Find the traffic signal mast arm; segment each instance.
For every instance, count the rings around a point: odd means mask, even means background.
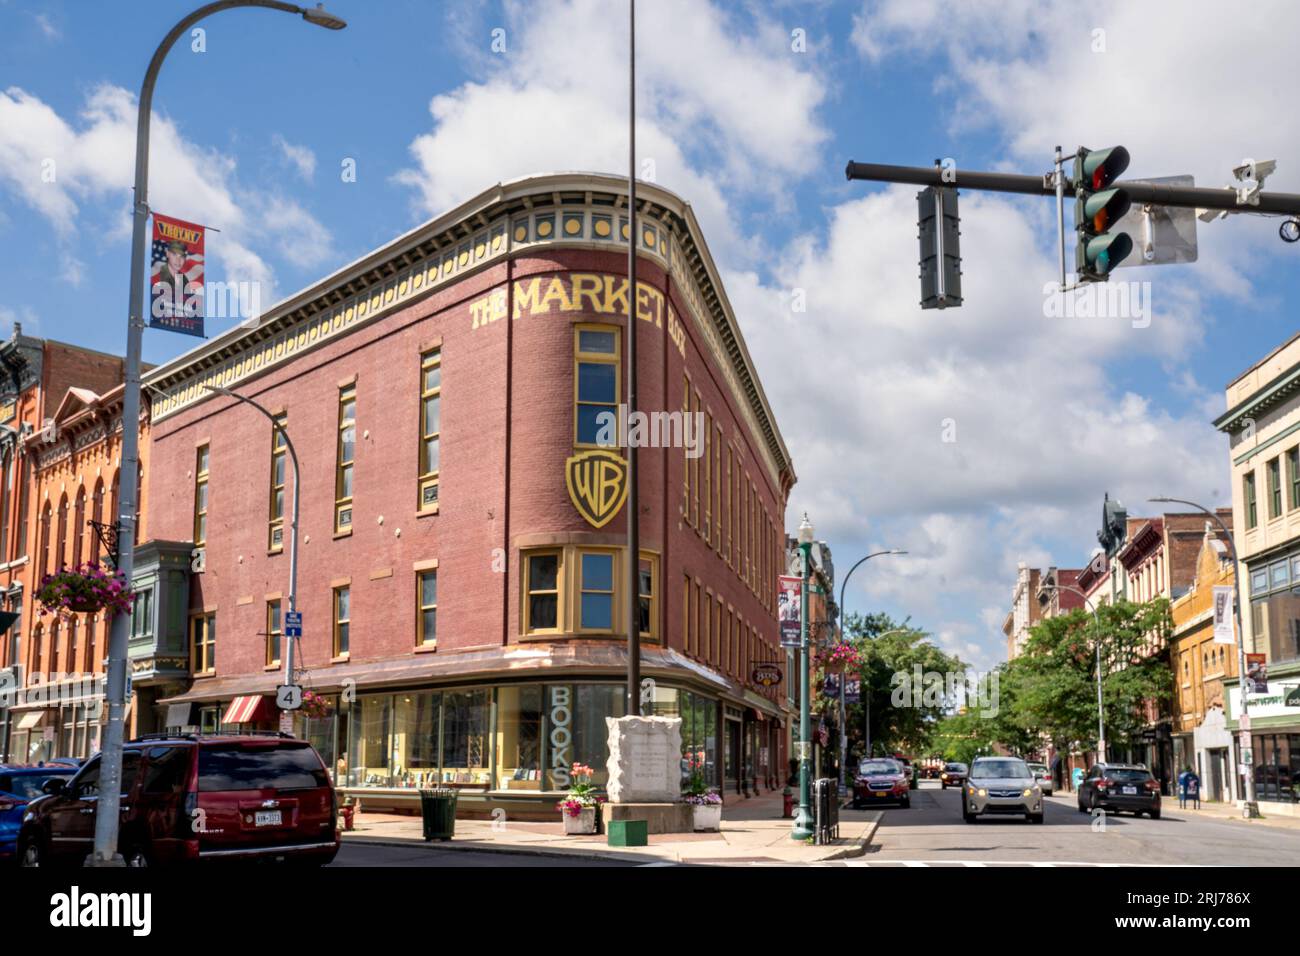
[[[957,170],[935,166],[921,167],[851,162],[846,167],[846,179],[902,183],[924,186],[944,186],[972,190],[1047,196],[1055,196],[1055,184],[1051,172],[1041,176]],[[1111,182],[1110,187],[1124,189],[1132,203],[1148,203],[1161,206],[1223,210],[1241,213],[1284,215],[1291,216],[1300,215],[1300,193],[1259,193],[1257,206],[1238,204],[1236,192],[1230,189],[1197,188],[1124,181]],[[1067,176],[1065,183],[1066,193],[1073,193],[1078,185]]]

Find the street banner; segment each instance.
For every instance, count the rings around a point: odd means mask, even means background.
[[[860,693],[861,681],[859,677],[846,677],[845,686],[845,704],[848,705],[860,703],[861,697]]]
[[[838,700],[840,689],[840,675],[831,673],[824,674],[823,683],[823,696]]]
[[[1214,586],[1213,591],[1213,643],[1235,644],[1233,609],[1234,588],[1230,586]]]
[[[778,576],[778,613],[781,645],[787,647],[799,647],[801,642],[801,578],[794,576]]]
[[[205,227],[154,213],[150,274],[150,312],[147,326],[204,338],[204,299]]]
[[[1261,653],[1245,654],[1247,671],[1244,686],[1249,693],[1256,694],[1268,694],[1266,655]]]

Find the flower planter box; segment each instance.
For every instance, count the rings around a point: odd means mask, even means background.
[[[692,806],[693,816],[693,829],[697,832],[716,832],[720,830],[722,807],[720,803],[710,805],[696,805]]]
[[[596,807],[585,807],[576,816],[572,816],[565,812],[561,812],[564,825],[564,831],[566,835],[577,834],[594,834],[596,830]]]

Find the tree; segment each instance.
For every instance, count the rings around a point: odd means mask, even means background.
[[[1141,604],[1125,601],[1099,607],[1100,632],[1092,614],[1081,609],[1040,622],[1031,629],[1023,653],[1008,665],[1006,683],[1011,691],[1008,730],[1015,727],[1026,733],[1047,735],[1057,750],[1069,750],[1077,742],[1095,742],[1097,734],[1096,649],[1100,640],[1102,664],[1102,709],[1108,742],[1129,742],[1153,720],[1154,708],[1172,694],[1172,675],[1161,653],[1172,627],[1168,600],[1162,598]]]
[[[965,667],[956,656],[946,654],[930,641],[926,632],[882,614],[850,615],[844,623],[845,639],[855,645],[859,657],[858,672],[863,698],[870,701],[871,738],[874,752],[900,751],[917,755],[929,752],[935,726],[951,702],[926,693],[926,687],[916,687],[916,676],[964,673]],[[850,743],[860,754],[863,742],[863,706],[853,705],[847,709]]]

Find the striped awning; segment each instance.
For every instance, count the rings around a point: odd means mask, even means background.
[[[252,721],[255,717],[264,698],[263,695],[236,696],[228,707],[222,719],[223,724],[239,724]]]

